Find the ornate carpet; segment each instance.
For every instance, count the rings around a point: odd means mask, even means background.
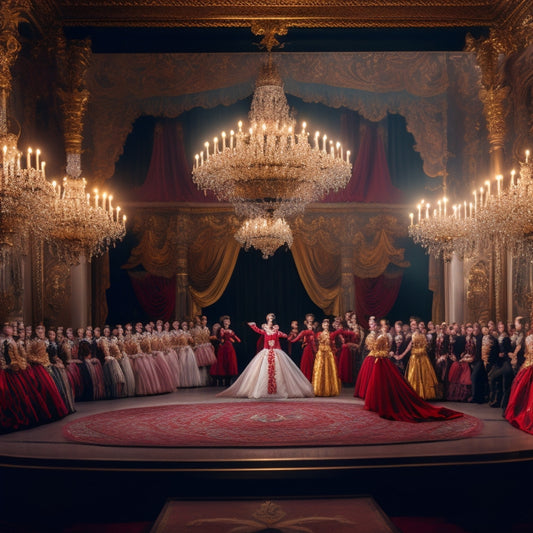
[[[415,423],[390,421],[381,418],[375,413],[367,411],[359,404],[335,402],[253,401],[249,402],[168,405],[111,411],[78,419],[63,427],[63,435],[67,440],[80,443],[115,446],[184,447],[263,447],[344,446],[448,440],[472,437],[482,429],[482,421],[469,415],[449,421],[431,421]]]

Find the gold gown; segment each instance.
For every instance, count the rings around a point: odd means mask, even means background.
[[[415,333],[412,337],[412,344],[411,353],[406,371],[406,378],[408,382],[417,393],[425,400],[438,399],[439,385],[435,372],[427,353],[427,341],[425,336],[421,333]]]
[[[341,389],[341,382],[338,376],[336,362],[330,344],[330,332],[324,331],[318,334],[318,349],[316,353],[312,379],[312,383],[315,396],[319,396],[323,397],[340,395]]]

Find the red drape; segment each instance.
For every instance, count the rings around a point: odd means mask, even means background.
[[[382,135],[378,132],[378,123],[366,122],[364,128],[360,147],[353,167],[351,179],[345,189],[328,194],[323,201],[328,202],[358,202],[381,203],[402,203],[402,192],[392,185]],[[347,137],[354,139],[354,134],[349,135],[349,124],[345,129]],[[355,121],[353,125],[359,127],[359,121]]]
[[[355,291],[355,308],[358,321],[364,328],[368,328],[368,317],[375,316],[377,320],[386,316],[392,308],[397,299],[402,279],[402,275],[400,274],[394,277],[389,277],[383,274],[376,278],[360,278],[354,275]]]
[[[151,160],[145,183],[135,192],[136,199],[140,201],[153,202],[213,202],[217,200],[212,193],[208,192],[205,196],[203,191],[198,190],[192,179],[191,170],[186,155],[184,146],[182,125],[176,120],[169,119],[158,122],[155,129]]]
[[[171,319],[174,311],[176,298],[176,277],[167,278],[150,274],[146,272],[129,272],[130,279],[136,296],[143,309],[152,320],[162,319],[166,321]]]

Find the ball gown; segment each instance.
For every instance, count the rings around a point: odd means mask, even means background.
[[[202,379],[202,385],[208,385],[210,380],[208,369],[217,362],[217,360],[213,346],[210,341],[210,331],[208,327],[199,325],[192,329],[191,332],[194,342],[194,351],[200,371]]]
[[[179,365],[179,379],[178,388],[200,387],[204,384],[200,372],[196,357],[192,348],[193,340],[191,336],[187,331],[180,330],[176,335],[177,350]]]
[[[236,342],[240,342],[240,340],[231,329],[221,328],[218,332],[219,345],[216,354],[217,362],[210,368],[210,375],[214,377],[232,377],[238,375],[238,369],[236,353],[232,343]]]
[[[130,359],[123,350],[123,339],[113,338],[110,343],[109,350],[110,348],[110,353],[118,362],[122,370],[125,379],[124,386],[124,396],[130,397],[135,395],[135,377]]]
[[[475,360],[476,344],[475,338],[472,336],[465,339],[465,349],[458,361],[454,361],[449,369],[447,391],[446,399],[450,401],[461,401],[465,402],[472,398],[472,378],[471,363]]]
[[[349,329],[343,329],[340,334],[343,339],[343,343],[340,352],[338,365],[339,375],[342,383],[353,383],[354,379],[354,373],[355,351],[360,341],[359,333]]]
[[[390,341],[388,335],[379,335],[375,341],[372,357],[374,368],[369,381],[365,397],[365,409],[375,412],[383,418],[397,421],[418,422],[430,420],[446,420],[460,417],[464,414],[442,407],[436,407],[429,404],[418,395],[398,371],[396,367],[389,357]]]
[[[364,358],[356,380],[354,393],[354,397],[358,397],[364,399],[370,378],[374,368],[374,363],[375,363],[373,351],[376,338],[376,331],[371,331],[366,337],[364,343],[364,351],[368,354]]]
[[[312,379],[313,389],[315,396],[327,397],[340,395],[341,390],[341,382],[338,375],[337,364],[331,346],[335,334],[328,331],[322,331],[317,334],[318,348],[316,353]]]
[[[508,403],[504,415],[507,420],[515,427],[533,435],[533,335],[529,335],[526,339],[525,344],[525,359],[512,384]]]
[[[428,347],[427,339],[425,335],[416,331],[412,336],[411,340],[412,342],[411,355],[408,362],[405,375],[408,382],[418,395],[422,398],[428,400],[437,399],[439,394],[439,384],[434,369],[427,352]]]
[[[302,340],[303,346],[303,350],[300,362],[300,369],[307,379],[312,382],[313,370],[315,360],[316,348],[316,337],[315,332],[311,329],[304,329],[290,342],[295,343]]]
[[[314,396],[311,384],[290,358],[280,347],[279,339],[287,335],[275,329],[261,329],[254,325],[249,325],[255,331],[264,337],[263,349],[259,351],[235,382],[229,388],[217,395],[223,397],[273,398],[297,398]]]
[[[104,376],[104,380],[106,391],[106,396],[109,398],[121,398],[126,396],[125,376],[119,363],[115,356],[110,353],[111,342],[106,338],[101,338],[98,342],[99,346],[104,358],[103,370]]]

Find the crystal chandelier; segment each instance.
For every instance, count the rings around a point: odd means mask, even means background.
[[[286,245],[290,248],[293,242],[293,238],[291,229],[288,223],[282,218],[264,217],[256,217],[258,218],[246,219],[235,235],[236,239],[246,251],[251,247],[260,250],[264,259],[268,259],[281,246]]]
[[[454,253],[461,258],[469,255],[473,252],[474,244],[472,237],[473,220],[472,213],[465,204],[457,204],[448,209],[448,199],[444,197],[437,201],[437,208],[431,209],[431,204],[422,200],[417,206],[418,213],[417,224],[414,223],[414,214],[410,213],[410,224],[408,232],[413,241],[425,248],[427,253],[437,258],[441,258],[446,262],[450,261]]]
[[[520,173],[518,179],[513,169],[506,188],[504,175],[495,176],[496,188],[491,180],[486,180],[483,186],[473,191],[474,202],[464,201],[453,206],[453,212],[447,211],[446,198],[437,201],[437,208],[431,209],[431,205],[422,201],[417,205],[418,217],[415,225],[414,212],[410,214],[411,222],[409,228],[409,234],[415,242],[422,245],[428,253],[449,261],[454,253],[460,258],[483,253],[489,243],[501,249],[508,250],[513,257],[533,260],[533,161],[530,161],[530,154],[527,150],[525,160],[520,162]]]
[[[25,254],[27,250],[28,238],[31,233],[39,238],[46,238],[54,221],[50,209],[53,197],[53,190],[51,184],[45,179],[45,162],[40,160],[41,151],[37,149],[34,156],[32,148],[28,149],[27,156],[23,158],[17,147],[17,135],[7,132],[7,122],[0,123],[0,146],[2,146],[2,171],[0,177],[0,243],[13,247],[20,253]],[[3,112],[1,116],[6,116]]]
[[[340,143],[328,142],[327,136],[316,132],[313,145],[309,144],[309,135],[305,121],[298,133],[295,120],[291,117],[281,78],[269,54],[257,81],[249,116],[250,124],[248,129],[244,129],[242,122],[238,122],[238,129],[214,138],[212,144],[205,142],[205,150],[195,156],[193,179],[200,189],[212,189],[220,200],[231,202],[235,207],[237,215],[249,218],[271,216],[275,219],[289,217],[302,212],[308,203],[318,200],[329,191],[345,187],[351,176],[350,151],[344,153]]]
[[[126,232],[126,215],[120,215],[121,207],[113,208],[112,204],[113,196],[104,193],[101,197],[95,189],[93,198],[86,190],[86,180],[82,178],[73,178],[65,175],[62,185],[53,181],[54,198],[52,212],[56,222],[49,233],[48,240],[49,248],[53,255],[70,265],[78,264],[81,255],[88,259],[99,256],[106,252],[108,248],[124,237]]]

